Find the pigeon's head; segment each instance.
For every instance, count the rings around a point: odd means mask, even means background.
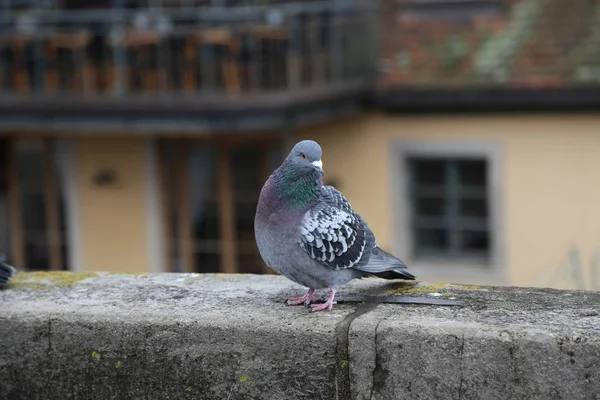
[[[296,144],[287,157],[286,160],[296,167],[302,169],[310,170],[311,169],[315,169],[323,175],[323,164],[321,159],[322,153],[321,147],[317,142],[310,140],[305,140]]]

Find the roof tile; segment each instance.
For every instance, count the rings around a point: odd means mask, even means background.
[[[380,24],[380,56],[386,67],[382,69],[379,81],[379,87],[400,86],[409,86],[413,88],[482,88],[514,87],[529,88],[558,88],[600,82],[600,0],[516,0],[504,1],[504,10],[497,13],[470,14],[466,17],[447,11],[429,16],[422,12],[416,16],[406,10],[414,0],[382,0]]]

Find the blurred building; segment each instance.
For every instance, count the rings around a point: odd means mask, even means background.
[[[358,0],[312,1],[57,1],[4,1],[0,22],[0,171],[0,245],[17,265],[35,269],[72,269],[131,271],[266,272],[254,245],[253,218],[260,186],[296,140],[309,137],[323,144],[326,181],[339,187],[375,231],[382,246],[404,258],[420,278],[469,282],[600,289],[600,186],[596,177],[600,166],[600,0],[382,0],[376,3]]]

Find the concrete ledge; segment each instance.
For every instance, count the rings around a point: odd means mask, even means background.
[[[593,292],[419,284],[415,286],[367,278],[342,288],[339,295],[408,295],[463,299],[465,307],[444,307],[390,304],[340,304],[331,312],[312,313],[304,307],[285,307],[284,298],[301,293],[303,289],[278,276],[161,274],[153,275],[41,273],[18,275],[12,285],[0,295],[0,398],[8,399],[258,399],[600,399],[600,293]]]

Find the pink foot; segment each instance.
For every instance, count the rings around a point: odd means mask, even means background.
[[[302,304],[307,305],[319,299],[319,297],[315,295],[314,294],[314,289],[309,289],[305,295],[301,297],[293,298],[289,298],[287,301],[287,305],[298,305]]]
[[[334,299],[335,294],[335,290],[331,289],[330,289],[327,301],[325,303],[312,305],[312,311],[321,311],[326,309],[330,311],[332,310],[334,304],[338,304],[337,303]]]

